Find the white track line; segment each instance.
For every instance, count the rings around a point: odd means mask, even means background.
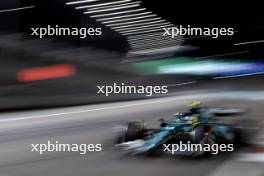
[[[15,121],[23,120],[34,119],[47,117],[58,116],[65,115],[69,115],[83,113],[98,111],[107,110],[117,109],[130,107],[146,105],[160,103],[175,101],[175,99],[171,99],[169,100],[162,100],[149,102],[139,103],[132,104],[119,106],[114,106],[101,108],[89,109],[76,111],[72,111],[60,113],[49,114],[41,115],[37,115],[21,117],[13,118],[4,119],[0,119],[0,122],[4,122]]]
[[[134,107],[136,106],[149,105],[161,103],[172,102],[179,101],[179,99],[186,100],[191,99],[195,99],[200,98],[198,99],[207,98],[225,97],[230,98],[239,98],[241,94],[242,93],[244,97],[244,99],[251,99],[248,97],[257,97],[262,100],[264,99],[264,91],[252,91],[254,92],[230,92],[226,93],[222,92],[216,93],[205,93],[207,94],[202,93],[193,95],[186,95],[174,97],[167,97],[160,100],[153,101],[153,99],[147,100],[138,100],[141,101],[146,101],[148,102],[134,103],[125,105],[121,105],[98,108],[71,111],[59,113],[46,114],[40,115],[33,115],[18,117],[12,118],[12,117],[4,119],[0,119],[0,122],[7,122],[24,120],[35,119],[50,117],[60,116],[65,115],[71,115],[75,114],[91,112],[109,110],[125,108]],[[107,106],[107,104],[104,104],[104,106]]]

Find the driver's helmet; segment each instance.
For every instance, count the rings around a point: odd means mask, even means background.
[[[193,100],[188,106],[192,108],[193,109],[200,109],[202,107],[202,103],[201,102],[197,100]]]
[[[193,100],[189,106],[190,108],[191,106],[190,113],[193,114],[200,114],[202,107],[202,103],[200,101],[194,100],[194,102]]]

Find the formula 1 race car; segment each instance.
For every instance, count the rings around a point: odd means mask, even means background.
[[[235,146],[247,142],[244,138],[246,134],[249,135],[248,129],[253,129],[246,126],[239,122],[235,123],[236,122],[229,123],[217,122],[214,117],[231,115],[243,113],[245,111],[241,109],[203,109],[197,114],[187,113],[181,114],[179,113],[175,114],[173,119],[169,120],[160,119],[160,127],[156,129],[150,129],[146,128],[146,123],[142,120],[129,122],[124,126],[120,126],[115,128],[118,133],[115,146],[125,152],[132,154],[149,154],[158,152],[159,153],[166,153],[164,147],[169,145],[182,143],[189,144],[198,144],[202,146],[206,144],[211,146],[215,144],[234,144]],[[202,151],[179,151],[172,154],[175,154],[193,156],[200,156],[206,153],[211,154],[210,151]]]

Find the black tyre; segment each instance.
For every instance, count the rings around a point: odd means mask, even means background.
[[[203,144],[208,144],[212,145],[217,143],[217,139],[215,134],[212,130],[211,127],[207,126],[200,126],[194,129],[194,134],[192,142],[195,144],[200,144],[205,145]],[[194,156],[199,156],[204,155],[202,156],[207,156],[211,155],[211,152],[208,152],[198,151],[194,153]]]
[[[202,143],[200,142],[204,139],[205,135],[205,127],[201,126],[196,127],[193,131],[194,131],[193,139],[192,137],[192,143],[197,144]]]

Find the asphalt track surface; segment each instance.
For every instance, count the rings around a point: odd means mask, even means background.
[[[193,94],[153,99],[103,104],[54,109],[4,113],[0,115],[0,176],[117,176],[121,175],[134,176],[176,175],[187,176],[195,175],[200,176],[215,175],[225,164],[231,162],[232,155],[220,155],[216,157],[202,159],[191,159],[179,157],[147,157],[127,156],[114,150],[112,146],[113,137],[113,126],[128,120],[137,119],[141,118],[153,124],[161,117],[169,118],[176,112],[187,111],[186,105],[193,99],[197,99],[202,100],[207,107],[244,107],[250,110],[247,114],[248,118],[262,119],[264,101],[264,91],[247,91],[245,92],[222,92]],[[88,143],[101,143],[103,147],[103,151],[99,152],[92,152],[82,155],[76,152],[64,152],[46,153],[42,155],[36,152],[31,152],[31,144],[38,144],[47,143],[48,140],[63,143]],[[263,167],[263,163],[252,166],[248,166],[247,172],[240,173],[241,176],[251,174],[250,168],[255,170]],[[220,175],[231,175],[225,172]]]

